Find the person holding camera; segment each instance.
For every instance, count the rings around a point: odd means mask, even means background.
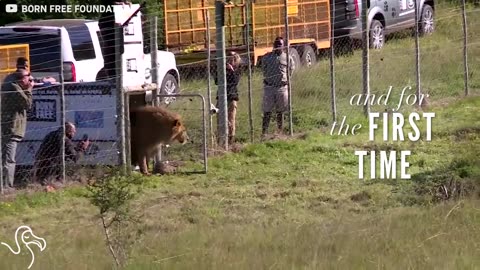
[[[32,95],[32,91],[34,84],[34,80],[27,69],[18,69],[12,76],[13,80],[4,82],[1,88],[1,124],[2,132],[1,136],[2,148],[2,172],[5,180],[4,187],[6,192],[14,191],[14,181],[16,165],[16,155],[18,143],[22,141],[25,135],[27,123],[27,111],[31,109],[33,102]]]
[[[240,71],[241,58],[239,54],[233,51],[232,51],[227,54],[226,65],[226,84],[227,98],[228,136],[228,140],[229,144],[233,144],[235,139],[236,127],[236,121],[237,103],[239,99],[238,89],[238,85],[240,78]],[[218,85],[218,81],[215,75],[215,84]],[[218,91],[217,93],[217,109],[218,107]],[[218,116],[216,120],[219,120]]]
[[[64,141],[65,143],[65,161],[69,160],[75,163],[81,158],[86,151],[90,143],[87,136],[75,146],[72,140],[76,133],[76,128],[74,124],[70,122],[65,122],[65,134],[63,134],[63,129],[60,128],[46,135],[35,157],[33,181],[38,182],[43,185],[49,185],[50,180],[57,181],[61,181],[65,179],[60,179],[62,154],[61,156],[61,146]],[[52,177],[56,179],[48,179]]]
[[[277,128],[279,133],[283,133],[284,121],[284,113],[289,111],[289,104],[287,70],[287,55],[285,51],[285,40],[281,37],[277,37],[273,44],[273,51],[265,55],[262,59],[262,64],[264,92],[262,108],[263,112],[262,135],[263,136],[267,135],[268,130],[273,110],[276,112]],[[292,60],[290,56],[290,74],[292,71]]]

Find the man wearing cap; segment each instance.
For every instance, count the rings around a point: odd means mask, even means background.
[[[21,70],[29,70],[28,67],[28,60],[24,57],[18,57],[16,61],[16,71],[6,76],[3,82],[5,84],[13,82],[17,81],[16,80],[16,72],[18,72]]]
[[[284,123],[284,113],[288,112],[289,106],[287,71],[287,55],[285,51],[285,40],[281,37],[277,37],[274,42],[273,47],[273,51],[265,55],[262,59],[262,68],[264,79],[263,83],[264,85],[264,92],[262,108],[263,110],[262,137],[266,135],[268,131],[269,125],[273,111],[277,112],[276,113],[277,129],[279,133],[283,133]],[[290,56],[290,74],[292,71],[292,59]]]

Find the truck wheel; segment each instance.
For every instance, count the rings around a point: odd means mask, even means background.
[[[315,64],[317,59],[316,56],[314,49],[310,45],[306,45],[303,47],[301,59],[302,65],[307,66],[305,67],[310,67]]]
[[[430,5],[426,4],[423,7],[421,17],[419,24],[419,31],[420,35],[424,36],[432,34],[434,31],[434,13],[433,9]]]
[[[381,22],[377,20],[373,19],[370,28],[370,48],[377,49],[382,49],[384,45],[385,41],[385,35],[384,28]]]
[[[171,74],[166,74],[166,75],[163,80],[160,91],[162,95],[168,95],[177,94],[179,91],[178,83],[175,77]],[[174,97],[165,97],[164,96],[163,101],[165,104],[169,104],[175,101],[177,99]]]
[[[296,71],[300,66],[301,68],[301,59],[299,54],[297,50],[298,49],[293,48],[289,48],[289,53],[290,57],[292,57],[293,66],[292,69],[292,73]]]

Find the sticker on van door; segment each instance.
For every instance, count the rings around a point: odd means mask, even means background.
[[[145,79],[148,79],[146,80],[150,79],[151,75],[151,69],[150,68],[146,68],[145,71]]]
[[[410,9],[414,8],[415,2],[414,4],[414,0],[409,0],[408,3],[408,8]]]
[[[414,8],[414,4],[415,4],[413,0],[401,0],[399,1],[400,11],[405,11],[405,10]]]

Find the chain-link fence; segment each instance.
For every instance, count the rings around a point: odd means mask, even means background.
[[[331,126],[333,120],[351,122],[364,118],[365,103],[371,111],[386,111],[396,109],[402,90],[410,105],[419,102],[418,94],[425,95],[425,102],[433,102],[465,95],[467,86],[469,95],[478,94],[478,85],[474,70],[478,67],[476,59],[478,22],[474,18],[479,8],[468,2],[465,7],[466,37],[464,33],[462,2],[432,1],[405,1],[375,2],[365,1],[254,1],[235,1],[225,6],[223,21],[225,25],[225,44],[228,63],[228,51],[235,51],[242,56],[244,66],[240,67],[239,96],[236,113],[236,143],[250,142],[252,132],[254,141],[259,141],[262,132],[264,85],[265,76],[262,69],[262,60],[272,49],[275,38],[280,36],[286,39],[286,26],[288,26],[289,54],[293,60],[295,69],[290,79],[293,127],[294,133]],[[214,84],[216,73],[216,22],[214,1],[205,1],[198,5],[180,1],[181,8],[173,1],[164,10],[166,25],[164,29],[167,38],[165,46],[178,50],[179,67],[190,71],[182,73],[182,91],[204,93],[209,88],[215,98],[219,86]],[[389,93],[389,104],[377,103],[378,96]],[[360,94],[375,94],[375,100],[366,100]],[[269,133],[273,133],[276,119],[272,115]],[[288,135],[288,115],[285,115],[284,134]],[[362,6],[366,7],[365,12],[365,25],[362,25]],[[212,64],[212,71],[208,72],[208,62]],[[368,42],[362,42],[365,32]],[[213,119],[213,130],[218,121]],[[232,16],[234,11],[241,15]],[[248,63],[252,64],[250,73]]]
[[[119,139],[129,125],[121,95],[89,93],[80,96],[69,94],[67,81],[79,81],[85,69],[94,70],[102,54],[98,47],[114,44],[122,56],[122,61],[115,59],[118,74],[99,76],[95,70],[93,78],[83,77],[84,82],[111,82],[111,89],[145,91],[143,84],[155,83],[159,94],[199,94],[205,98],[205,108],[193,98],[163,99],[169,102],[168,108],[182,115],[188,130],[192,131],[194,144],[162,149],[165,159],[189,161],[205,166],[203,153],[214,154],[219,152],[218,138],[227,136],[230,150],[249,142],[257,142],[279,131],[285,136],[311,130],[329,130],[333,121],[349,124],[363,120],[365,111],[382,111],[395,109],[401,92],[413,96],[406,102],[415,103],[415,94],[429,94],[428,103],[479,94],[480,80],[476,73],[480,64],[480,38],[479,6],[472,2],[440,1],[374,1],[297,0],[256,1],[240,0],[215,6],[215,0],[191,2],[178,0],[165,1],[154,8],[146,6],[138,19],[136,13],[124,20],[124,33],[110,36],[102,30],[98,42],[93,38],[91,47],[84,37],[95,37],[80,25],[67,29],[76,59],[85,59],[75,65],[65,60],[68,55],[62,54],[61,38],[54,36],[0,32],[1,45],[29,43],[29,52],[2,54],[2,61],[9,63],[7,73],[13,72],[16,59],[24,54],[30,60],[31,68],[41,78],[55,68],[63,70],[64,77],[53,76],[65,90],[62,97],[33,91],[33,104],[29,111],[26,136],[16,150],[16,166],[33,164],[35,154],[49,132],[64,128],[63,121],[76,123],[77,132],[73,140],[75,147],[80,147],[87,137],[91,141],[85,163],[94,164],[128,163],[128,131],[124,140]],[[10,120],[5,117],[3,104],[12,104],[5,81],[2,90],[2,133]],[[7,137],[2,136],[4,180],[9,157],[7,152],[14,150]],[[283,37],[287,57],[271,54],[276,37]],[[390,92],[390,105],[367,100],[360,94],[373,94],[376,98]],[[164,70],[171,60],[164,50],[173,54],[179,72]],[[278,109],[284,109],[282,130],[277,131]],[[223,112],[217,97],[223,98],[226,89],[227,112]],[[294,70],[285,82],[283,63]],[[202,139],[204,119],[207,131],[206,145]],[[218,123],[226,125],[227,135],[218,127]],[[141,20],[141,25],[131,24],[129,20]],[[143,103],[146,96],[144,92],[139,98]],[[110,162],[96,160],[101,156]],[[124,126],[119,124],[123,119],[127,121]],[[124,160],[118,155],[126,152]],[[50,83],[48,78],[40,83]],[[52,61],[56,57],[64,61]]]

